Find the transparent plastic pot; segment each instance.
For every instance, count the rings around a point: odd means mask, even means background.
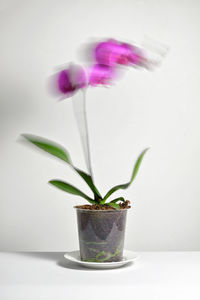
[[[77,216],[78,228],[79,240],[80,252],[80,256],[82,261],[96,262],[114,262],[122,260],[123,254],[125,231],[126,221],[127,209],[115,210],[91,210],[76,208]]]

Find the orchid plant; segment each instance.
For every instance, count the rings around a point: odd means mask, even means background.
[[[93,63],[89,66],[85,68],[72,64],[56,74],[56,88],[62,99],[71,97],[79,91],[82,92],[83,97],[79,108],[79,112],[82,116],[82,121],[79,125],[88,172],[81,170],[74,165],[66,149],[59,145],[53,142],[43,138],[28,134],[23,134],[24,138],[37,147],[46,152],[63,161],[73,168],[74,171],[82,178],[92,191],[94,197],[90,197],[74,186],[69,183],[62,180],[50,180],[49,183],[59,189],[71,194],[79,196],[87,200],[89,203],[102,206],[107,205],[115,209],[119,209],[125,200],[123,197],[119,197],[109,200],[113,193],[121,189],[127,189],[134,180],[137,174],[143,158],[148,149],[149,148],[144,149],[138,157],[134,165],[130,180],[126,183],[117,185],[113,187],[103,196],[101,195],[94,182],[91,165],[87,120],[86,111],[86,101],[85,92],[88,87],[105,86],[109,86],[117,77],[117,73],[120,66],[147,68],[151,67],[152,62],[148,60],[142,49],[130,44],[124,43],[111,39],[93,44],[91,53]]]

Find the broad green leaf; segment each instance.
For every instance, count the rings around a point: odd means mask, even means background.
[[[120,209],[120,206],[117,204],[112,202],[109,202],[105,204],[108,205],[116,209]]]
[[[110,200],[110,203],[115,203],[119,201],[125,202],[125,199],[123,197],[119,197],[115,199],[114,198],[111,202]]]
[[[125,202],[125,199],[123,197],[119,197],[117,198],[116,198],[109,202],[110,203],[117,203],[119,201]],[[100,201],[100,205],[101,203],[102,205],[106,203],[104,202],[107,201],[103,199]]]
[[[81,191],[75,187],[68,183],[60,180],[50,180],[49,183],[54,186],[68,193],[75,195],[80,196],[84,198],[91,203],[93,204],[97,203],[95,201]]]
[[[61,146],[46,139],[36,136],[28,134],[22,134],[23,137],[33,144],[39,148],[52,155],[70,164],[71,164],[70,158],[69,155],[65,149]]]
[[[83,171],[77,168],[73,167],[75,171],[79,174],[88,185],[93,192],[95,196],[96,195],[98,199],[102,199],[102,196],[101,195],[94,184],[92,180],[92,177]]]
[[[23,134],[22,136],[30,142],[42,150],[64,161],[70,165],[82,178],[87,184],[90,188],[94,194],[95,198],[99,199],[103,199],[101,195],[94,184],[91,176],[83,171],[79,169],[74,166],[68,153],[67,150],[62,147],[62,146],[44,138],[28,134]]]
[[[128,188],[133,181],[136,176],[138,171],[143,158],[145,154],[149,148],[146,148],[146,149],[142,151],[142,152],[137,159],[135,164],[134,167],[131,177],[131,178],[129,182],[124,184],[118,185],[110,189],[107,193],[103,199],[104,203],[105,202],[107,198],[111,196],[114,192],[120,189],[124,189]]]

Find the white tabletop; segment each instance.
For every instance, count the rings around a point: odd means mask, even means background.
[[[16,253],[0,253],[0,300],[36,300],[40,299],[48,300],[89,299],[98,300],[126,299],[165,300],[170,300],[174,299],[178,300],[189,299],[193,300],[200,299],[200,252],[142,252],[140,260],[134,264],[117,269],[107,270],[94,270],[84,268],[70,262],[63,258],[63,252],[20,252]]]

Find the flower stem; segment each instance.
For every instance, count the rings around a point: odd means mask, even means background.
[[[86,136],[86,142],[87,156],[88,166],[89,172],[93,180],[93,175],[91,161],[91,154],[90,149],[89,136],[88,123],[87,119],[86,104],[86,89],[83,89],[83,102],[84,102],[83,106],[83,110],[85,126],[86,133],[85,138]]]

